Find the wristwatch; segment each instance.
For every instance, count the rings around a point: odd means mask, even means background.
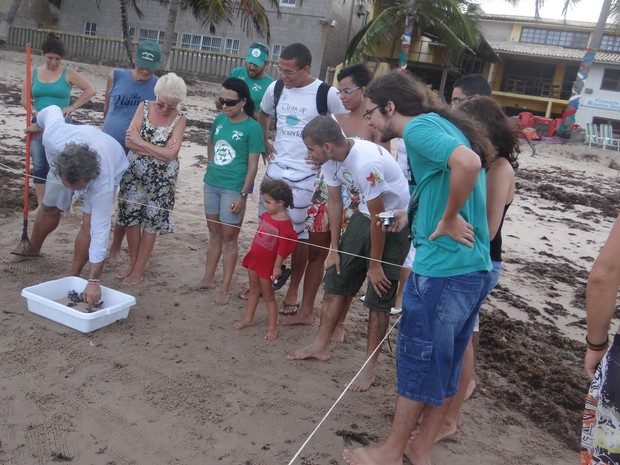
[[[241,192],[240,195],[244,200],[247,200],[249,193],[247,192]]]

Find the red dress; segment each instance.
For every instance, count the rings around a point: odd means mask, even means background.
[[[296,245],[298,236],[294,230],[293,225],[290,219],[284,220],[274,220],[267,211],[260,217],[260,223],[254,237],[250,250],[244,258],[242,262],[242,266],[254,271],[261,277],[270,281],[272,275],[275,262],[277,255],[285,258],[292,253]]]

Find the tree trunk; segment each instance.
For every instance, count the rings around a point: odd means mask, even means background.
[[[0,45],[3,45],[7,43],[10,28],[14,20],[21,2],[21,0],[12,0],[12,2],[6,16],[0,23]]]
[[[170,2],[168,18],[164,36],[164,40],[162,53],[161,66],[165,72],[169,71],[171,66],[171,51],[172,43],[178,12],[180,6],[181,0],[171,0]],[[179,36],[178,40],[180,40]]]
[[[128,15],[127,10],[127,0],[120,0],[121,14],[121,21],[123,41],[126,52],[132,67],[134,66],[133,53],[133,44],[131,38],[129,34]]]
[[[570,135],[570,131],[576,120],[576,113],[579,108],[579,101],[593,61],[597,52],[600,48],[607,20],[609,16],[611,9],[612,0],[604,0],[596,27],[593,33],[589,46],[581,63],[575,80],[573,86],[569,103],[563,115],[563,120],[558,130],[559,135],[566,137]]]

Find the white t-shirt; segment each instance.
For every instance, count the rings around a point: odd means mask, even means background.
[[[275,158],[271,163],[277,164],[281,168],[299,172],[299,179],[304,179],[309,175],[318,173],[318,169],[306,163],[305,159],[307,149],[303,142],[301,135],[303,128],[313,119],[319,115],[316,103],[316,97],[321,81],[316,78],[313,82],[304,87],[288,89],[284,87],[278,102],[277,110],[274,106],[274,96],[276,81],[270,84],[266,91],[261,103],[261,109],[268,114],[277,113],[277,126],[274,147],[277,153]],[[338,114],[347,112],[342,103],[335,88],[331,87],[328,93],[327,102],[328,114]],[[298,180],[289,173],[287,177],[293,181]],[[266,172],[269,176],[269,166]]]
[[[341,162],[330,160],[323,164],[321,168],[326,184],[333,187],[344,185],[349,191],[352,187],[360,192],[360,201],[359,208],[360,212],[368,216],[370,214],[366,202],[374,199],[383,194],[384,210],[406,210],[409,199],[408,184],[397,162],[387,150],[373,142],[361,140],[354,140],[354,144],[345,160]]]
[[[105,259],[106,255],[116,186],[119,182],[128,166],[128,160],[124,149],[113,137],[92,126],[67,124],[64,119],[61,108],[55,106],[49,106],[37,113],[37,124],[44,129],[42,141],[45,148],[47,161],[52,165],[55,158],[64,148],[66,144],[70,142],[87,145],[99,155],[101,172],[99,176],[88,184],[86,188],[76,193],[92,204],[91,223],[91,240],[89,250],[89,262],[94,263],[100,263]]]

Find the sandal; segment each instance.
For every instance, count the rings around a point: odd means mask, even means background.
[[[285,301],[283,301],[283,307],[281,311],[279,311],[279,314],[285,316],[293,316],[297,314],[299,310],[300,304],[301,303],[292,304],[294,303],[288,303]],[[292,312],[287,312],[284,310],[288,307],[293,307],[296,309]]]
[[[283,287],[283,286],[291,275],[291,269],[286,267],[285,265],[282,265],[282,272],[280,276],[274,281],[272,283],[272,289],[277,290]]]

